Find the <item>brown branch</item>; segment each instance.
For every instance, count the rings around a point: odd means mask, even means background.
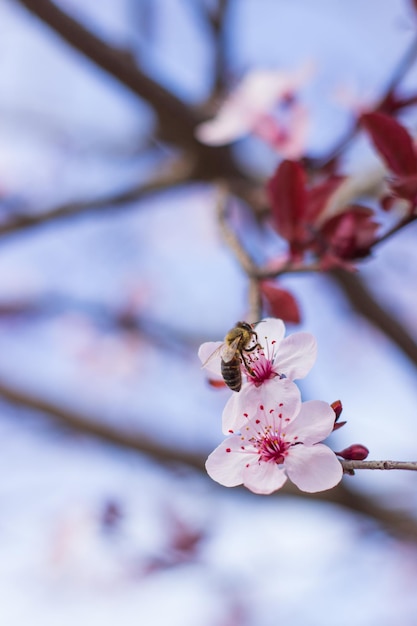
[[[406,470],[417,471],[417,462],[407,462],[384,460],[379,461],[361,460],[363,461],[355,460],[343,460],[341,463],[345,471],[349,473],[359,469],[380,470]]]
[[[193,130],[197,120],[192,112],[179,100],[167,90],[140,71],[129,51],[109,45],[94,34],[79,22],[49,0],[16,0],[49,26],[72,46],[127,87],[137,95],[148,101],[158,114],[163,139],[177,143],[192,142]]]
[[[69,428],[79,434],[90,436],[111,444],[149,456],[156,461],[165,464],[182,464],[203,473],[206,453],[194,453],[184,450],[180,450],[151,440],[146,436],[125,431],[100,422],[84,414],[66,409],[51,402],[20,390],[10,385],[4,381],[0,381],[0,396],[8,402],[19,407],[44,414],[62,427]],[[277,493],[276,497],[288,496],[299,497],[332,503],[369,517],[389,532],[417,543],[417,521],[406,511],[394,511],[384,506],[368,495],[362,495],[352,491],[343,483],[333,489],[325,492],[310,494],[304,493],[289,485],[283,490]]]
[[[408,358],[417,366],[417,345],[399,322],[382,307],[378,304],[357,274],[341,270],[333,270],[330,275],[335,282],[340,286],[355,310],[378,328],[399,347]]]
[[[233,159],[228,146],[213,147],[200,144],[194,136],[194,127],[204,119],[196,112],[192,110],[170,92],[141,71],[129,51],[109,45],[49,0],[15,0],[48,25],[70,45],[112,76],[136,95],[150,104],[156,112],[159,124],[159,135],[162,140],[193,151],[195,157],[194,166],[196,178],[207,180],[221,176],[242,178],[242,172]]]
[[[139,185],[135,185],[113,194],[109,194],[90,200],[66,203],[42,212],[26,214],[15,214],[5,222],[0,224],[0,237],[26,230],[49,223],[94,211],[118,207],[142,200],[153,194],[187,182],[189,178],[189,167],[179,167],[175,166],[165,176],[161,176]]]
[[[214,84],[213,88],[212,99],[216,99],[223,94],[226,82],[226,48],[224,22],[229,5],[229,0],[218,0],[217,7],[209,17],[212,28],[214,43],[213,47],[214,61]]]
[[[59,425],[73,430],[80,434],[91,436],[112,444],[150,456],[163,463],[182,463],[195,469],[202,470],[204,466],[203,455],[177,450],[162,444],[153,442],[144,435],[128,432],[101,422],[79,412],[69,410],[32,394],[25,393],[9,385],[3,381],[0,381],[0,396],[9,403],[44,414],[51,418]]]
[[[257,277],[257,266],[250,256],[243,247],[234,232],[230,227],[227,220],[227,207],[229,199],[229,190],[227,184],[219,184],[217,192],[218,195],[216,205],[218,223],[220,224],[221,233],[226,244],[234,254],[242,270],[250,277]]]

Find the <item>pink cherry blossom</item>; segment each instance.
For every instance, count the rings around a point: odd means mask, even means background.
[[[206,470],[212,479],[227,487],[243,485],[253,492],[259,494],[269,494],[281,488],[289,477],[298,488],[306,492],[316,492],[330,489],[340,482],[343,472],[341,464],[332,450],[321,442],[332,432],[335,414],[330,405],[321,401],[311,401],[301,404],[298,388],[293,384],[282,391],[278,399],[271,403],[260,404],[246,416],[246,422],[241,430],[241,434],[234,434],[221,443],[209,456],[206,462]]]
[[[307,109],[297,101],[294,95],[296,91],[309,77],[312,69],[311,64],[307,64],[294,72],[286,72],[279,70],[255,70],[247,74],[237,87],[224,102],[214,118],[199,125],[196,130],[196,136],[200,141],[209,145],[222,145],[237,140],[250,133],[255,133],[288,158],[298,158],[302,155],[305,145],[308,122]],[[282,109],[278,116],[272,115],[279,104]]]
[[[283,389],[291,386],[291,381],[305,377],[312,367],[316,359],[317,345],[315,338],[310,333],[300,332],[285,337],[285,324],[281,319],[267,318],[255,326],[261,348],[244,355],[249,369],[242,363],[242,373],[245,380],[239,393],[233,393],[226,404],[222,414],[223,432],[229,434],[240,429],[241,425],[245,422],[245,415],[248,409],[261,403],[273,402]],[[212,363],[210,366],[213,373],[220,370],[220,364]]]

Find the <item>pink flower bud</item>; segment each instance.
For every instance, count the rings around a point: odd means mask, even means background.
[[[353,444],[340,452],[336,452],[336,455],[341,457],[347,460],[363,460],[367,458],[369,451],[366,447],[361,444]]]

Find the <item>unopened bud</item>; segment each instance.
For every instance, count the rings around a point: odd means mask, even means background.
[[[346,460],[363,460],[367,458],[369,451],[366,447],[361,444],[352,444],[352,445],[339,452],[336,452],[336,455],[341,457]]]

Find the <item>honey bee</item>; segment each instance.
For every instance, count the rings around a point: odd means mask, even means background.
[[[242,384],[242,378],[241,365],[242,363],[250,375],[252,370],[246,359],[245,354],[251,352],[257,348],[261,348],[259,343],[257,334],[253,329],[251,325],[245,322],[239,322],[226,334],[224,342],[209,358],[209,360],[215,355],[220,352],[221,360],[221,371],[225,384],[232,390],[237,392],[240,391]]]

